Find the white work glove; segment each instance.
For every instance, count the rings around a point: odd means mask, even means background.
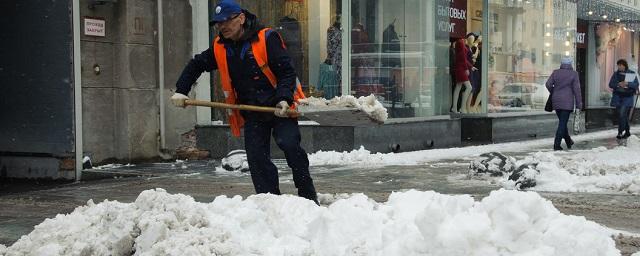
[[[183,94],[179,93],[174,93],[171,97],[170,99],[173,105],[177,107],[181,107],[184,108],[185,106],[185,100],[188,100],[189,98],[189,97]]]
[[[287,102],[285,101],[281,101],[276,105],[276,109],[274,113],[276,116],[284,118],[288,118],[289,117],[287,113],[289,106]]]

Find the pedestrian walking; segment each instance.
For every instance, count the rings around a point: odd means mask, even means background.
[[[561,64],[560,68],[553,71],[546,83],[546,88],[551,94],[552,104],[559,121],[557,130],[555,136],[553,148],[555,150],[562,150],[561,143],[563,138],[568,149],[570,149],[574,143],[569,134],[567,126],[568,121],[573,110],[577,115],[583,107],[581,97],[580,83],[578,73],[574,70],[572,65],[573,61],[570,57],[566,57],[561,60]]]
[[[635,72],[629,69],[627,61],[623,59],[617,60],[617,71],[612,76],[609,83],[609,86],[613,91],[610,105],[616,108],[618,116],[618,133],[616,137],[618,140],[627,138],[630,136],[629,115],[629,111],[635,105],[634,96],[639,85],[637,77]]]
[[[309,162],[307,154],[300,144],[301,137],[297,119],[287,117],[287,110],[299,99],[304,98],[301,87],[298,83],[296,74],[282,37],[275,31],[260,25],[256,16],[238,5],[234,0],[222,0],[216,5],[210,24],[214,26],[219,33],[210,48],[195,56],[184,69],[176,84],[176,93],[170,98],[174,105],[182,108],[192,85],[203,72],[218,70],[226,103],[277,107],[275,113],[263,113],[233,110],[227,112],[232,134],[239,137],[243,127],[246,153],[252,180],[256,193],[280,194],[277,166],[271,161],[270,144],[272,133],[279,148],[284,151],[287,162],[293,173],[293,179],[299,195],[318,204],[316,191],[309,170]]]

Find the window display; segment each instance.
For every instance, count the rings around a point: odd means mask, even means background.
[[[448,114],[450,104],[447,96],[451,90],[447,86],[450,82],[449,70],[448,41],[451,25],[448,12],[451,1],[437,0],[352,0],[350,8],[351,16],[349,21],[351,46],[349,54],[351,85],[351,93],[356,96],[375,94],[387,109],[391,118],[428,116]]]
[[[544,84],[553,70],[559,68],[561,58],[565,56],[574,57],[575,51],[576,23],[576,2],[569,0],[561,0],[545,1],[541,0],[519,1],[502,1],[490,0],[489,9],[489,42],[490,57],[488,61],[488,100],[490,112],[505,112],[542,111],[548,94]]]
[[[287,47],[288,52],[292,59],[293,65],[306,93],[310,96],[332,97],[340,95],[341,46],[342,32],[339,14],[341,10],[341,0],[320,1],[292,0],[236,0],[240,5],[256,15],[264,26],[272,28],[280,33]]]

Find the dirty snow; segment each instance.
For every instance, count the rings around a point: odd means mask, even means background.
[[[518,161],[517,166],[527,163],[538,163],[536,170],[541,171],[540,175],[532,169],[525,173],[527,178],[534,178],[537,182],[537,186],[531,189],[539,191],[582,192],[606,192],[640,194],[640,140],[635,135],[628,139],[627,147],[617,147],[609,149],[603,147],[580,151],[581,150],[553,152],[555,151],[538,152],[529,157]],[[398,165],[421,165],[429,162],[457,158],[467,159],[491,152],[508,152],[529,151],[533,148],[540,147],[552,147],[553,138],[529,141],[457,148],[438,149],[399,153],[372,153],[363,147],[349,152],[321,151],[308,155],[311,166],[333,165],[358,166],[362,167],[373,166]],[[575,141],[594,140],[612,137],[616,132],[611,130],[573,136]],[[515,182],[509,181],[507,176],[499,178],[505,188],[515,189]],[[640,131],[635,127],[634,132]]]
[[[91,201],[66,215],[59,215],[36,226],[35,230],[7,248],[0,247],[0,254],[13,255],[129,255],[134,251],[135,255],[398,255],[567,255],[594,256],[619,255],[610,230],[584,218],[561,214],[550,202],[534,192],[499,190],[478,202],[468,195],[453,196],[412,190],[390,194],[387,202],[377,203],[362,194],[337,195],[327,207],[318,207],[310,201],[296,196],[255,195],[247,198],[219,196],[211,203],[196,203],[192,197],[180,194],[169,194],[161,189],[143,191],[133,203],[110,201],[95,204]]]
[[[357,98],[351,95],[337,96],[332,99],[328,99],[312,97],[305,98],[299,101],[300,104],[317,108],[344,107],[355,108],[364,112],[371,118],[383,124],[388,119],[388,114],[386,109],[377,99],[372,93],[371,95]]]
[[[393,165],[418,165],[439,160],[474,157],[484,153],[495,152],[508,152],[529,151],[533,148],[546,147],[550,148],[553,144],[553,138],[542,139],[527,141],[486,145],[455,148],[435,149],[409,152],[395,153],[373,153],[362,146],[359,149],[348,152],[324,151],[319,151],[309,155],[310,164],[316,166],[327,165],[370,166]],[[614,137],[617,131],[609,130],[572,136],[575,141],[593,140]],[[640,132],[639,128],[632,128],[632,132]]]
[[[136,165],[130,164],[124,164],[126,165],[120,164],[107,164],[105,165],[98,166],[91,168],[94,169],[99,169],[97,170],[106,169],[110,169],[126,167],[132,167]]]
[[[589,150],[566,153],[538,152],[518,162],[518,164],[527,163],[538,163],[536,168],[540,173],[534,175],[538,185],[530,189],[538,191],[583,192],[618,192],[634,194],[640,194],[640,156],[640,138],[633,136],[628,139],[628,143],[626,147],[621,146],[610,149],[603,147],[596,148]],[[505,180],[504,187],[511,187],[513,183]]]

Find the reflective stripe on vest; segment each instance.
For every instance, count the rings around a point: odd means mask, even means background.
[[[237,96],[232,84],[227,61],[227,50],[224,44],[219,42],[220,38],[217,36],[213,43],[213,52],[217,65],[220,76],[222,87],[225,97],[225,103],[230,104],[237,104]],[[267,27],[258,32],[258,40],[251,43],[252,51],[257,64],[263,73],[267,78],[273,87],[276,88],[277,84],[277,78],[271,70],[268,64],[268,58],[266,42],[268,37],[268,35],[273,31]],[[240,110],[231,110],[227,112],[228,116],[228,120],[233,136],[239,137],[241,133],[241,129],[244,124],[244,120],[240,114]],[[305,98],[302,88],[300,83],[297,83],[294,93],[294,102]],[[280,38],[283,48],[286,48],[283,40]],[[295,109],[295,103],[290,108]]]

